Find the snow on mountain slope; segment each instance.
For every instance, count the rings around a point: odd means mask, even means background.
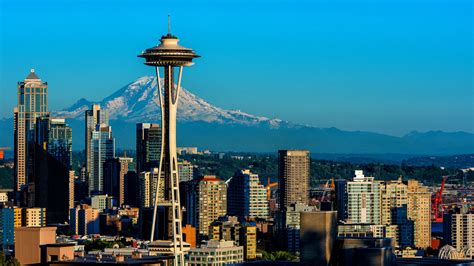
[[[156,78],[151,76],[144,76],[117,91],[99,102],[102,108],[108,109],[109,113],[109,118],[113,120],[122,120],[128,122],[146,122],[160,120],[160,115],[159,100],[157,92],[156,82]],[[252,126],[267,126],[273,128],[278,128],[283,125],[294,127],[294,124],[277,119],[273,119],[253,115],[236,110],[227,110],[214,106],[183,88],[181,88],[178,109],[177,120],[183,122],[194,122],[198,121],[203,122],[225,124],[232,124]],[[72,106],[61,111],[56,112],[55,115],[83,119],[84,111],[88,109],[92,103],[82,98]]]

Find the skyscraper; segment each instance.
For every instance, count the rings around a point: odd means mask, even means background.
[[[125,157],[119,157],[117,158],[107,159],[104,164],[104,193],[114,197],[120,207],[124,203],[125,199],[125,176],[129,170],[129,165],[133,162],[133,158]]]
[[[90,166],[89,179],[89,194],[98,194],[103,193],[104,177],[104,173],[103,169],[104,163],[107,159],[115,158],[115,140],[112,135],[112,130],[111,126],[103,125],[103,124],[97,126],[96,130],[92,131],[91,137],[90,144],[91,157],[89,158],[91,162]]]
[[[381,224],[381,181],[374,181],[374,177],[365,177],[362,170],[356,170],[354,180],[347,183],[348,205],[348,218],[347,223],[354,224]]]
[[[250,218],[250,219],[261,218],[268,218],[269,214],[269,208],[267,198],[267,191],[261,183],[257,174],[252,173],[248,170],[237,171],[228,183],[227,198],[228,203],[227,206],[227,214],[233,216],[237,216],[241,219]]]
[[[33,171],[30,175],[28,186],[28,199],[30,207],[39,207],[46,208],[49,214],[47,217],[47,223],[62,223],[67,221],[67,212],[73,203],[74,195],[74,172],[71,180],[72,129],[65,123],[64,119],[59,119],[51,118],[47,115],[42,117],[38,117],[35,126],[34,145],[30,145],[30,151],[33,155],[32,166]]]
[[[14,149],[15,171],[15,190],[20,191],[22,187],[28,183],[28,179],[31,169],[28,169],[28,165],[32,165],[32,154],[28,152],[31,145],[34,141],[34,134],[36,119],[48,114],[48,104],[47,93],[48,87],[47,83],[42,81],[36,74],[33,68],[23,82],[18,82],[18,104],[14,111]]]
[[[88,177],[91,171],[93,162],[92,156],[91,144],[92,136],[92,132],[96,130],[98,125],[109,125],[108,118],[108,110],[101,110],[100,105],[95,104],[92,105],[90,110],[85,110],[85,157],[86,173]]]
[[[136,130],[136,146],[137,168],[137,173],[150,170],[150,168],[158,167],[159,162],[160,158],[161,148],[161,128],[159,124],[147,123],[138,123]]]
[[[303,204],[307,204],[309,199],[309,188],[310,166],[310,160],[309,151],[305,150],[281,150],[277,153],[279,154],[278,163],[279,191],[280,189],[280,209],[284,210],[292,204],[302,203]]]
[[[54,157],[60,161],[65,165],[71,167],[72,163],[72,130],[67,123],[66,125],[65,119],[52,118],[50,123],[50,127],[48,137],[48,145],[47,149],[50,154]]]
[[[179,179],[177,166],[176,139],[176,118],[183,67],[193,65],[193,59],[199,56],[191,49],[178,45],[179,39],[171,34],[168,22],[168,34],[160,39],[161,44],[143,51],[139,56],[145,58],[145,64],[155,68],[157,77],[158,92],[161,109],[161,121],[163,129],[162,136],[162,144],[160,156],[158,183],[165,182],[165,197],[171,218],[172,238],[175,259],[174,260],[174,265],[185,265],[183,249],[182,224],[179,188]],[[154,234],[158,204],[154,204],[154,210],[151,240],[154,240]],[[162,89],[159,71],[159,67],[163,67],[164,77],[163,89]],[[174,81],[175,67],[179,67],[177,85],[175,86]],[[159,202],[157,197],[154,202]]]

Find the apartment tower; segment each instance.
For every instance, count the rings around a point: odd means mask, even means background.
[[[309,199],[309,188],[310,166],[310,153],[306,150],[280,150],[278,153],[278,172],[280,196],[280,210],[284,210],[292,204],[307,204]]]

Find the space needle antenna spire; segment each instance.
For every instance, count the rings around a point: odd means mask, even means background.
[[[171,34],[171,25],[170,16],[168,13],[168,34]]]

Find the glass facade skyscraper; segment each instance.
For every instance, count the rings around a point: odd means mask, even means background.
[[[35,125],[37,118],[48,114],[48,101],[47,97],[48,91],[48,84],[40,79],[32,68],[32,70],[23,82],[18,82],[18,104],[14,111],[14,149],[15,171],[15,190],[19,191],[22,187],[28,183],[28,178],[32,169],[28,167],[32,165],[33,156],[32,152],[29,152],[29,148],[34,145]]]
[[[104,163],[107,159],[111,159],[115,157],[115,140],[112,135],[112,127],[102,124],[97,126],[96,130],[92,131],[91,139],[90,144],[91,157],[89,158],[91,161],[91,166],[89,174],[89,194],[101,194],[104,190]]]

